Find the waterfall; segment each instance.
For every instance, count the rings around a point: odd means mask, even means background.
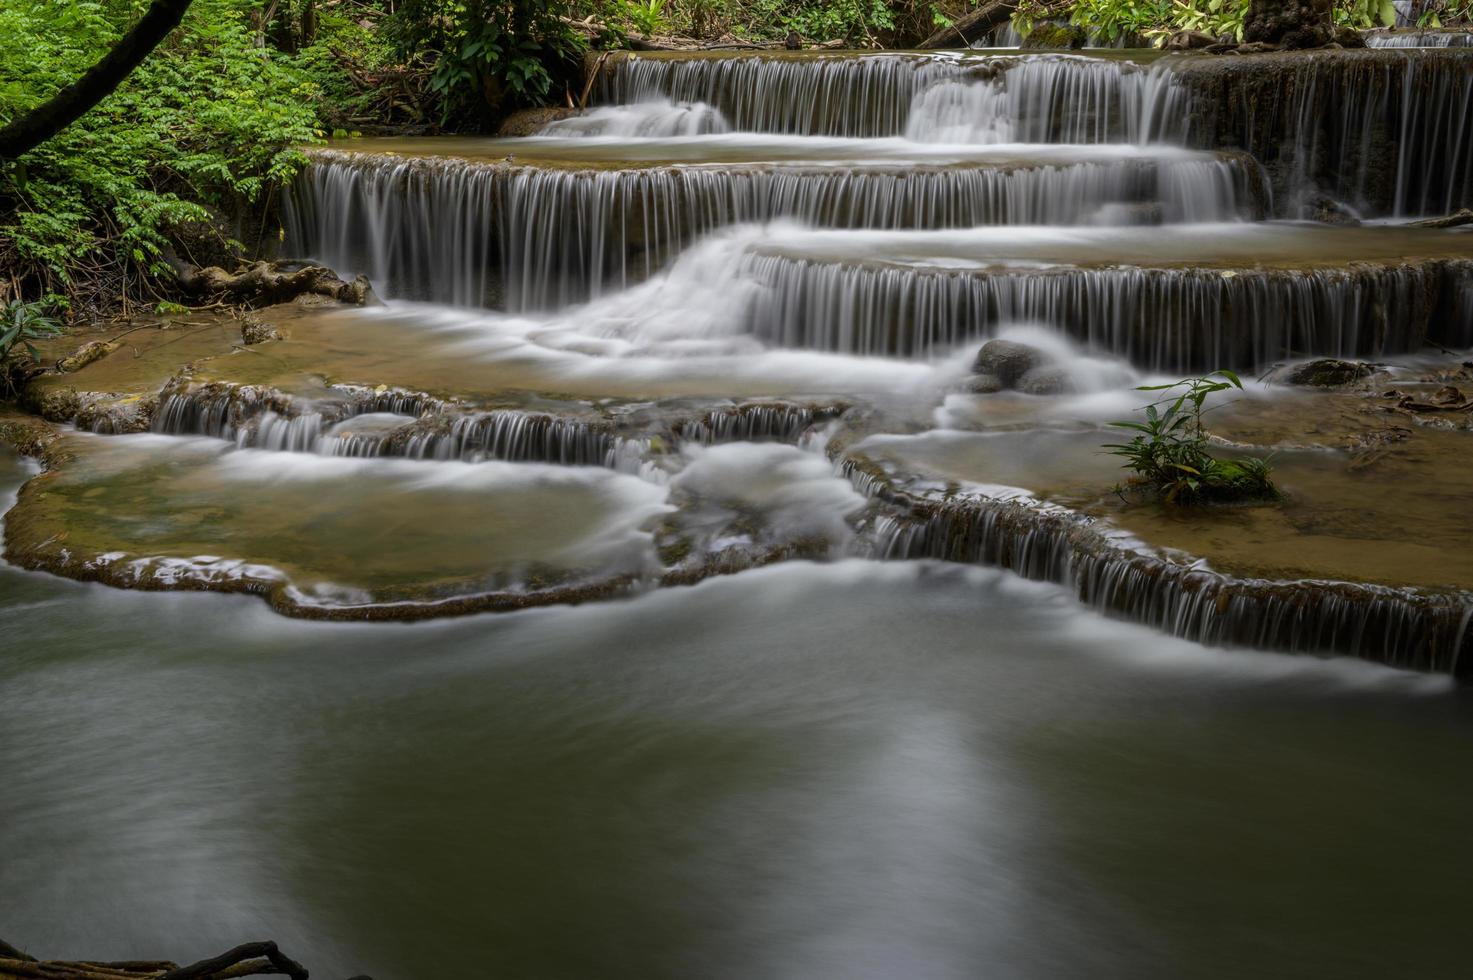
[[[495,411],[454,418],[447,427],[412,436],[405,447],[404,455],[421,459],[435,459],[531,461],[572,465],[612,465],[616,441],[606,426],[552,415],[514,411]]]
[[[1193,123],[1193,141],[1201,146],[1239,146],[1264,163],[1280,198],[1303,197],[1306,191],[1325,192],[1365,213],[1407,216],[1448,213],[1473,202],[1473,52],[1458,49],[1412,50],[1342,51],[1266,61],[1255,56],[1168,59],[1178,80],[1194,94],[1191,103],[1202,117]]]
[[[706,444],[742,441],[770,441],[796,443],[814,425],[838,414],[836,409],[818,410],[811,406],[755,403],[711,412],[697,420],[685,423],[678,428],[678,435],[682,440]]]
[[[1473,33],[1428,30],[1412,32],[1380,34],[1368,34],[1365,39],[1369,48],[1431,48],[1464,47],[1473,46]]]
[[[571,171],[319,151],[294,188],[287,209],[289,242],[337,269],[366,271],[385,295],[521,311],[554,308],[643,280],[701,235],[730,224],[784,218],[836,228],[948,228],[992,224],[1075,224],[1105,220],[1228,220],[1252,215],[1262,207],[1256,167],[1245,158],[1166,151],[1070,164],[858,170],[756,168],[720,170],[695,167],[597,171]]]
[[[749,316],[755,334],[779,346],[864,354],[923,356],[992,334],[998,326],[1018,322],[1046,323],[1093,347],[1152,369],[1197,370],[1225,367],[1245,369],[1300,352],[1342,356],[1376,356],[1417,350],[1428,337],[1453,347],[1473,346],[1473,321],[1459,314],[1473,288],[1473,260],[1302,271],[1061,267],[1047,270],[949,270],[817,261],[757,253],[744,257],[745,270],[768,287]]]
[[[625,106],[606,106],[593,109],[581,115],[553,122],[542,128],[541,135],[555,137],[592,137],[659,138],[684,137],[726,133],[729,128],[720,111],[704,103],[672,102],[664,98]]]
[[[1235,578],[1127,550],[1073,514],[1000,501],[965,499],[939,506],[925,501],[922,515],[881,518],[876,531],[880,556],[893,559],[927,558],[998,565],[1029,578],[1067,584],[1086,605],[1204,644],[1249,646],[1293,652],[1358,656],[1409,669],[1468,673],[1457,654],[1469,638],[1469,607],[1464,597],[1341,582],[1281,582]]]
[[[677,58],[631,54],[611,61],[602,73],[601,101],[623,105],[660,99],[716,106],[732,127],[741,131],[876,138],[909,131],[913,138],[927,138],[913,119],[918,107],[924,109],[928,93],[940,85],[972,90],[975,100],[1004,99],[1015,116],[1015,135],[1020,142],[1081,142],[1181,140],[1187,115],[1181,93],[1168,72],[1127,62],[1061,54],[1020,57],[914,55],[685,57]]]

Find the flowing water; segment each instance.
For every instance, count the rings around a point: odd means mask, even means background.
[[[591,107],[527,138],[357,139],[314,151],[287,204],[284,249],[371,278],[384,306],[262,310],[277,338],[247,347],[211,321],[144,333],[82,373],[37,381],[46,412],[77,422],[49,451],[47,474],[0,456],[10,560],[90,584],[0,566],[0,929],[41,955],[190,958],[269,936],[321,976],[430,977],[1453,977],[1465,974],[1461,908],[1473,861],[1462,825],[1473,657],[1473,543],[1465,516],[1466,415],[1430,400],[1472,380],[1473,233],[1408,223],[1473,203],[1473,52],[1410,50],[1232,60],[1145,52],[620,56],[601,68]],[[1375,358],[1383,367],[1360,391],[1310,392],[1254,382],[1212,422],[1219,444],[1277,459],[1289,500],[1186,518],[1119,499],[1107,425],[1140,406],[1139,386],[1221,366],[1256,372],[1317,355]],[[1047,363],[993,394],[971,364],[989,338],[1029,344]]]

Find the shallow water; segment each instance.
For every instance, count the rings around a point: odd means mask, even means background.
[[[357,626],[286,621],[248,598],[124,593],[0,568],[0,765],[8,789],[0,800],[0,916],[8,939],[42,955],[205,956],[247,938],[270,936],[322,977],[366,970],[382,980],[431,976],[1218,977],[1461,975],[1460,907],[1472,861],[1460,825],[1472,798],[1461,775],[1473,737],[1465,696],[1443,681],[1359,664],[1212,651],[1088,614],[1056,590],[988,571],[922,564],[786,565],[625,602],[410,626]]]

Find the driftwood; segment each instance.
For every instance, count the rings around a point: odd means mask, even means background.
[[[1451,214],[1438,217],[1422,219],[1408,223],[1413,227],[1436,228],[1450,228],[1473,224],[1473,210],[1465,208]]]
[[[275,942],[268,941],[243,944],[222,954],[182,967],[170,961],[39,961],[0,940],[0,980],[229,980],[240,977],[264,975],[283,975],[293,980],[308,980],[308,969],[280,952]],[[371,980],[363,975],[350,980]]]
[[[308,265],[291,271],[283,271],[278,263],[257,261],[234,275],[218,267],[199,268],[188,264],[178,267],[179,283],[184,292],[198,299],[236,306],[256,307],[288,302],[307,295],[316,295],[355,305],[369,305],[376,301],[367,278],[361,275],[347,283],[326,267]]]

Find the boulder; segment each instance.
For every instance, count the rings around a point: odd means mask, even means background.
[[[1204,49],[1218,44],[1218,38],[1201,31],[1187,30],[1181,30],[1171,35],[1165,45],[1166,49],[1175,51]]]
[[[1000,388],[1016,388],[1021,379],[1032,370],[1045,366],[1049,363],[1049,358],[1043,351],[1028,345],[1006,340],[997,339],[986,342],[980,349],[973,365],[973,374],[988,376],[995,379]]]
[[[521,110],[512,113],[502,122],[496,134],[501,137],[517,137],[538,135],[546,125],[553,122],[580,115],[581,111],[575,108],[559,107],[541,107]]]
[[[1078,389],[1073,378],[1064,367],[1053,365],[1033,368],[1021,377],[1015,387],[1023,393],[1035,395],[1056,395],[1074,392]]]
[[[1326,195],[1318,195],[1306,201],[1304,207],[1305,214],[1312,220],[1327,224],[1349,226],[1356,226],[1362,224],[1358,214],[1346,204]]]
[[[1279,380],[1290,385],[1329,388],[1341,387],[1352,384],[1374,374],[1376,369],[1373,365],[1363,362],[1334,359],[1317,359],[1288,369]]]

